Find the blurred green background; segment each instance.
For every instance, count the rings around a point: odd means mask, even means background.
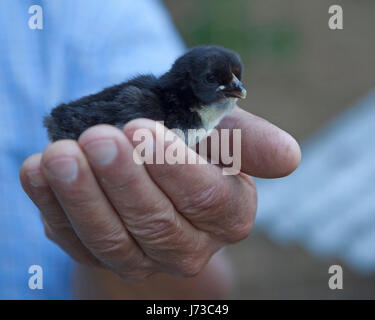
[[[189,47],[204,43],[207,44],[218,44],[225,47],[229,47],[241,53],[247,58],[253,56],[258,58],[267,56],[268,59],[278,60],[281,58],[290,57],[296,53],[298,38],[297,29],[293,22],[283,19],[276,19],[264,25],[259,25],[249,16],[249,12],[253,12],[253,2],[246,0],[238,0],[234,1],[222,0],[207,0],[205,1],[192,1],[189,3],[190,14],[182,15],[178,21],[179,29],[186,43]]]
[[[244,83],[248,91],[248,98],[239,105],[245,109],[265,118],[291,133],[299,140],[314,132],[373,88],[375,84],[375,1],[371,0],[283,0],[190,0],[184,1],[164,0],[180,33],[188,47],[200,44],[218,44],[237,51],[241,56],[245,66]],[[297,246],[282,247],[272,242],[259,232],[253,232],[248,239],[237,245],[230,247],[227,251],[231,257],[237,274],[236,289],[232,297],[244,299],[253,298],[375,298],[375,278],[357,274],[333,257],[323,259],[313,256]],[[344,290],[334,291],[328,289],[328,266],[339,262],[344,268]],[[328,28],[328,7],[333,4],[342,5],[344,12],[344,30],[333,31]]]

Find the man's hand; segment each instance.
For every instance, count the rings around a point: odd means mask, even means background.
[[[142,279],[156,272],[161,272],[184,276],[191,276],[199,273],[215,252],[227,244],[236,242],[247,237],[253,225],[257,203],[256,187],[248,175],[268,178],[286,176],[298,166],[301,156],[299,146],[291,136],[271,124],[237,108],[221,122],[221,128],[242,128],[242,172],[236,176],[224,176],[220,167],[209,164],[200,165],[182,164],[155,164],[137,165],[133,159],[133,132],[139,128],[147,128],[155,135],[155,122],[143,119],[135,120],[127,124],[123,131],[109,125],[101,125],[90,128],[82,134],[78,142],[71,140],[62,140],[49,145],[42,154],[34,154],[25,161],[20,172],[20,178],[24,189],[40,210],[47,237],[58,244],[77,261],[88,264],[103,266],[113,271],[125,279],[132,280]]]

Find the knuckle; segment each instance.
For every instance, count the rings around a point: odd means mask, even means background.
[[[176,217],[169,210],[164,212],[155,214],[150,214],[148,219],[138,219],[140,220],[131,224],[132,225],[127,224],[129,230],[135,237],[143,240],[149,243],[151,242],[155,244],[162,242],[173,237],[179,230]]]
[[[118,265],[113,271],[119,275],[123,279],[129,282],[133,283],[137,283],[142,281],[146,279],[152,275],[157,272],[158,269],[156,264],[151,260],[147,259],[144,255],[143,257],[138,256],[138,258],[133,256],[129,258],[127,262],[122,265]]]
[[[196,261],[187,261],[180,264],[179,269],[180,274],[184,277],[193,277],[197,275],[202,270],[204,265]]]
[[[180,210],[188,214],[191,213],[204,212],[210,210],[220,209],[223,205],[229,201],[230,191],[226,184],[211,184],[203,190],[200,190],[188,199],[188,201],[184,207]]]
[[[126,243],[127,239],[126,235],[121,228],[115,228],[110,232],[108,232],[103,235],[98,235],[91,239],[85,241],[88,248],[92,250],[101,254],[114,254],[121,253],[124,245]]]
[[[225,238],[230,243],[238,242],[248,237],[253,227],[254,221],[253,219],[248,219],[245,221],[239,221],[229,226],[227,230]]]
[[[178,273],[184,277],[193,277],[197,275],[204,267],[206,264],[208,260],[205,256],[197,256],[197,254],[188,254],[188,253],[178,261],[178,265],[177,267]]]
[[[223,230],[225,240],[231,243],[236,242],[243,240],[248,237],[253,227],[255,221],[255,217],[257,208],[257,198],[256,189],[246,181],[245,188],[242,188],[241,195],[241,201],[236,202],[237,204],[236,208],[234,213],[226,216],[225,226]]]

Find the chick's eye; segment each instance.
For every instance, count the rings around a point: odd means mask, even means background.
[[[240,68],[235,67],[233,69],[232,67],[232,72],[240,81],[241,79],[241,72]]]
[[[206,76],[206,80],[210,83],[214,83],[216,80],[215,76],[212,74],[207,74]]]
[[[235,72],[233,73],[237,78],[237,79],[241,80],[241,73],[239,72]]]

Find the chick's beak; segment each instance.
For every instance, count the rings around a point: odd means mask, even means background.
[[[247,92],[245,88],[244,88],[242,83],[233,73],[233,77],[232,80],[228,85],[219,87],[224,94],[228,97],[233,97],[237,98],[244,99],[246,98]]]

